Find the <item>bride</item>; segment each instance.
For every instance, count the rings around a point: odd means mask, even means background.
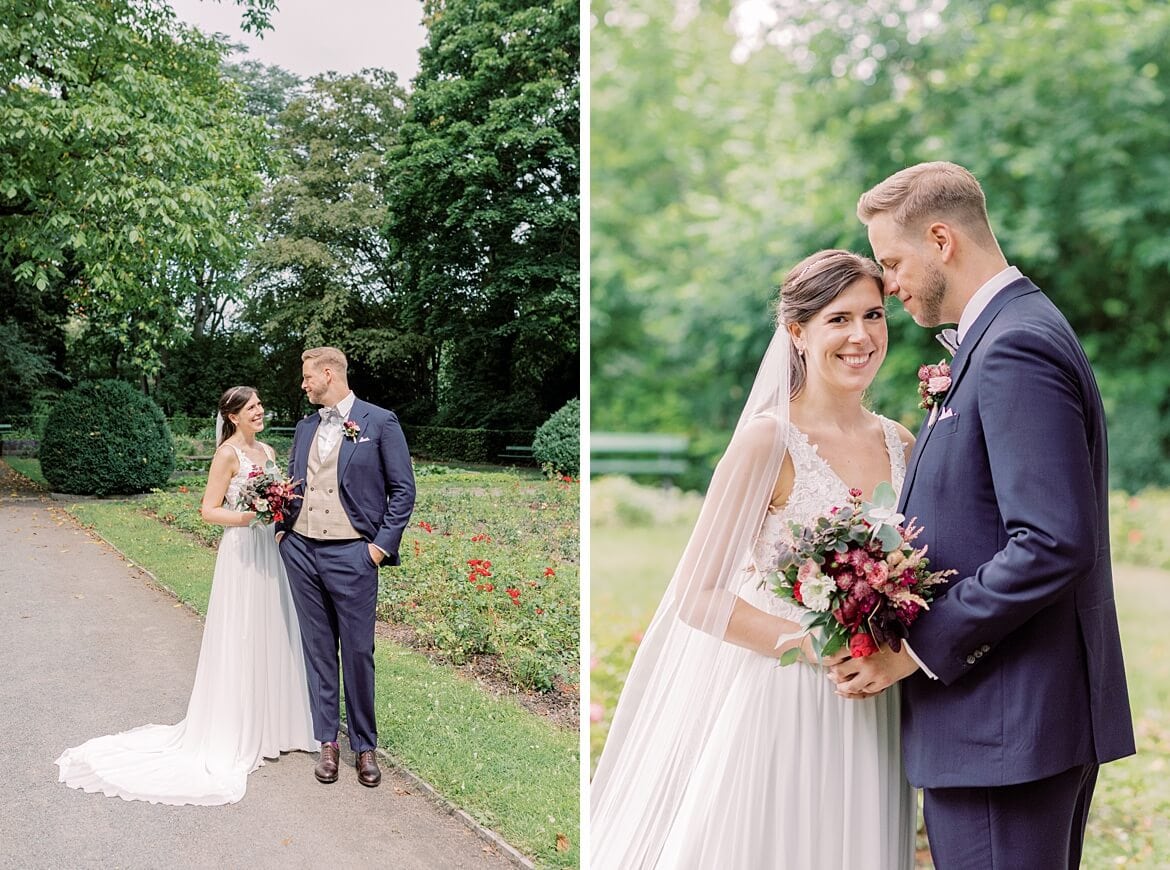
[[[790,272],[780,290],[778,326],[729,447],[716,469],[691,539],[633,663],[591,786],[591,867],[600,870],[655,868],[874,868],[904,870],[913,866],[916,805],[900,765],[898,696],[893,691],[857,702],[839,698],[823,667],[845,654],[817,663],[796,608],[760,585],[790,540],[790,522],[807,523],[845,503],[852,487],[868,495],[884,480],[900,489],[913,436],[903,426],[865,410],[861,400],[886,355],[887,335],[881,274],[875,262],[845,251],[830,250],[811,255]],[[800,650],[801,661],[782,668],[777,659],[790,648]]]
[[[185,719],[174,725],[150,724],[122,733],[95,738],[64,752],[58,760],[61,783],[90,792],[172,805],[214,805],[238,802],[245,795],[247,774],[286,750],[316,751],[319,747],[313,735],[300,633],[283,564],[277,550],[271,525],[249,525],[255,514],[234,509],[235,500],[250,471],[275,457],[271,447],[255,439],[263,427],[263,407],[254,388],[242,386],[225,391],[218,406],[222,427],[202,501],[203,520],[226,527],[219,545],[198,665]]]

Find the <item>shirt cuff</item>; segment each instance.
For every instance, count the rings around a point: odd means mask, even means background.
[[[902,643],[904,647],[909,655],[919,667],[926,676],[933,680],[937,680],[938,678],[915,653],[907,641],[903,640]]]
[[[374,542],[368,542],[382,553],[385,556],[389,558],[390,554]]]

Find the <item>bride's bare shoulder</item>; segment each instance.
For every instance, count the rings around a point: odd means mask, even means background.
[[[733,439],[732,446],[739,450],[751,453],[770,454],[785,443],[787,435],[787,423],[776,414],[762,413],[751,418],[742,426]]]

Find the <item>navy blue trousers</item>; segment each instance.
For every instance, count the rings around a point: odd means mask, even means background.
[[[322,542],[289,531],[281,540],[279,549],[285,565],[298,615],[306,664],[308,688],[315,738],[323,742],[336,740],[340,729],[340,676],[344,676],[346,714],[351,748],[355,753],[377,748],[377,735],[374,699],[374,630],[379,572],[370,557],[366,540]]]
[[[937,870],[1070,870],[1079,867],[1089,807],[1100,765],[1090,764],[1075,767],[1043,780],[1007,786],[924,789],[924,816],[933,860]]]

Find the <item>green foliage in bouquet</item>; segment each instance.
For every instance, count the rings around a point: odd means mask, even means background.
[[[550,417],[537,431],[533,441],[533,456],[550,476],[561,475],[578,476],[580,471],[580,403],[578,399],[572,399]]]
[[[40,444],[40,457],[43,475],[55,491],[86,495],[99,495],[141,493],[164,485],[176,465],[171,433],[163,413],[153,400],[121,381],[101,380],[82,383],[59,400],[47,416]]]

